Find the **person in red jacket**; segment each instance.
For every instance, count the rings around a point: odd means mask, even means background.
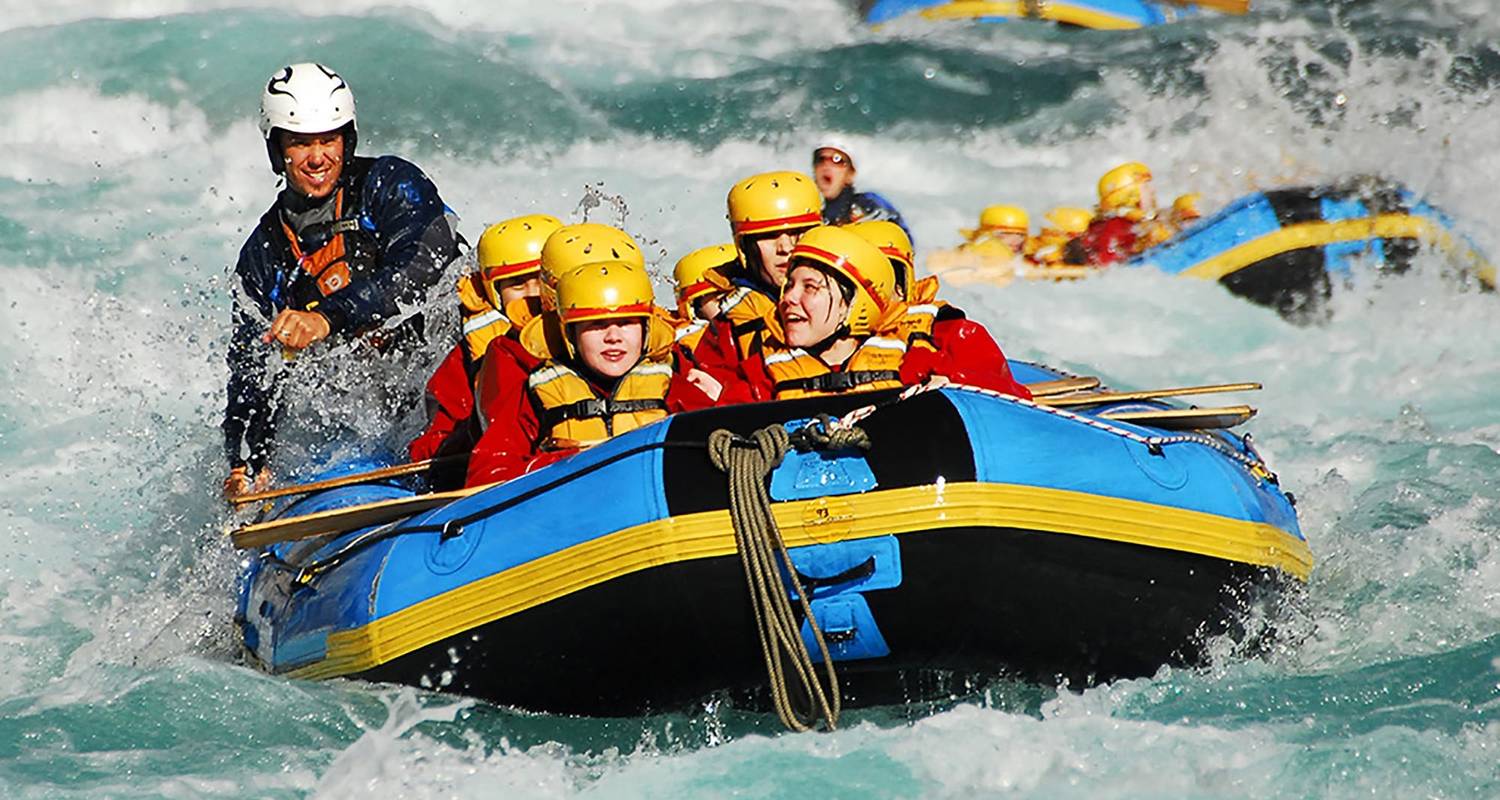
[[[479,434],[471,420],[474,404],[474,382],[489,344],[498,337],[515,337],[524,323],[537,311],[541,249],[551,233],[562,227],[561,221],[549,215],[535,214],[502,221],[486,228],[477,245],[477,270],[459,279],[456,288],[460,302],[463,340],[450,351],[426,384],[428,419],[427,429],[410,443],[407,450],[412,461],[468,453]],[[432,475],[441,485],[448,470],[436,470]]]
[[[984,325],[968,318],[962,310],[936,297],[940,287],[938,276],[929,276],[919,280],[915,278],[915,255],[913,245],[903,229],[887,221],[870,221],[851,224],[848,229],[877,246],[890,262],[897,278],[896,297],[906,303],[905,337],[910,347],[912,337],[930,336],[942,363],[933,368],[954,382],[976,385],[1028,399],[1032,396],[1028,389],[1014,379],[1002,350]]]
[[[1127,260],[1171,237],[1171,231],[1157,217],[1155,192],[1149,168],[1138,162],[1128,162],[1111,170],[1101,177],[1098,186],[1099,202],[1095,219],[1081,236],[1068,246],[1070,259],[1096,266],[1105,266]]]
[[[920,384],[937,378],[998,391],[1009,391],[1015,382],[1000,382],[992,362],[971,362],[940,350],[931,335],[911,335],[924,322],[909,318],[906,305],[896,297],[896,271],[885,254],[863,237],[846,229],[828,226],[812,229],[802,236],[791,255],[790,268],[775,317],[763,337],[761,350],[742,364],[749,381],[761,392],[779,400],[823,395],[882,390]]]
[[[467,484],[471,486],[506,480],[555,462],[622,433],[656,422],[675,412],[709,406],[711,400],[678,374],[673,364],[674,329],[655,308],[650,280],[644,268],[621,261],[606,261],[578,267],[557,277],[555,311],[545,311],[524,326],[517,341],[499,339],[491,345],[479,382],[478,403],[484,431],[470,459]]]
[[[764,389],[750,382],[741,364],[758,353],[764,330],[774,317],[790,254],[800,235],[822,222],[822,196],[812,178],[798,172],[785,171],[760,174],[737,182],[727,196],[727,210],[739,261],[729,269],[710,272],[725,292],[717,315],[710,323],[692,353],[692,362],[717,385],[701,380],[703,390],[721,404],[771,399]]]

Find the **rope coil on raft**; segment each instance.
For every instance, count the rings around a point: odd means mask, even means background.
[[[710,461],[728,476],[730,509],[737,549],[744,569],[761,649],[777,714],[788,730],[811,731],[821,718],[826,731],[835,730],[842,705],[837,674],[824,637],[772,513],[766,480],[792,447],[794,435],[799,449],[839,449],[852,446],[869,448],[869,439],[861,429],[831,428],[827,414],[792,435],[780,425],[766,426],[747,439],[723,428],[712,432],[707,443]],[[795,594],[823,661],[826,683],[818,677],[786,589]],[[785,662],[789,661],[807,709],[796,708]],[[778,566],[778,558],[790,587],[784,586]]]

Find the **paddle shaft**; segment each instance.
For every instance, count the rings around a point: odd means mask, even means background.
[[[447,492],[426,494],[380,501],[243,526],[231,532],[231,540],[235,547],[241,549],[260,547],[281,542],[305,539],[329,533],[343,532],[393,521],[475,494],[498,484],[493,483]]]
[[[231,498],[229,502],[236,507],[253,503],[292,495],[308,493],[425,472],[435,464],[454,459],[455,455],[440,458],[424,460],[326,480],[272,489]]]
[[[1255,391],[1262,388],[1261,384],[1254,382],[1207,385],[1126,392],[1105,392],[1065,396],[1064,397],[1044,396],[1034,400],[1039,404],[1057,407],[1088,405],[1128,401],[1146,400],[1170,397],[1248,391]]]

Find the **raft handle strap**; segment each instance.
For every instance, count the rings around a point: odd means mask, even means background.
[[[876,567],[876,558],[872,555],[859,564],[834,575],[825,577],[817,577],[809,576],[799,571],[795,571],[796,578],[804,588],[814,591],[820,588],[858,581],[869,577],[875,573]]]

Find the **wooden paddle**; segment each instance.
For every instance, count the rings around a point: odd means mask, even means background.
[[[1064,397],[1048,397],[1034,398],[1038,404],[1058,407],[1088,405],[1116,402],[1144,400],[1181,396],[1260,390],[1263,386],[1257,382],[1207,385],[1162,389],[1146,390],[1132,392],[1103,392],[1088,394],[1071,395]]]
[[[1233,427],[1247,421],[1257,413],[1256,409],[1245,405],[1224,407],[1111,412],[1098,415],[1102,418],[1114,421],[1124,421],[1146,426],[1173,430],[1196,429],[1220,429]]]
[[[475,494],[499,484],[493,483],[446,492],[417,495],[412,497],[391,499],[243,526],[231,532],[231,540],[235,547],[241,549],[265,546],[274,543],[306,539],[329,533],[343,532],[393,521]]]
[[[1169,0],[1178,5],[1199,6],[1230,14],[1241,15],[1248,13],[1250,5],[1250,0]]]
[[[238,496],[229,500],[232,505],[241,506],[265,500],[365,483],[424,472],[436,464],[464,457],[460,455],[428,459],[325,480],[267,490]]]
[[[1099,387],[1101,383],[1097,377],[1073,377],[1027,384],[1027,388],[1031,391],[1033,399],[1089,390]]]

